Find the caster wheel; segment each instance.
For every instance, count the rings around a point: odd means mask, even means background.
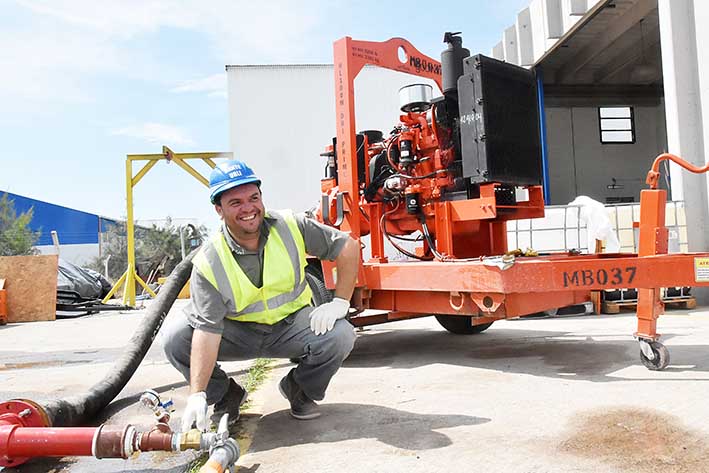
[[[652,351],[653,355],[653,359],[649,359],[643,352],[641,348],[640,355],[640,359],[644,366],[650,370],[657,371],[665,369],[668,365],[670,360],[669,350],[662,344],[658,342],[649,342],[648,344]]]

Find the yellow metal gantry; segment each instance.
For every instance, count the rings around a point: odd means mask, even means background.
[[[172,152],[167,146],[163,146],[161,154],[151,154],[127,155],[126,160],[127,231],[127,250],[128,266],[126,270],[103,300],[106,304],[120,287],[124,285],[123,298],[122,303],[126,305],[134,306],[136,301],[136,281],[154,298],[155,294],[137,274],[135,259],[135,247],[133,209],[133,189],[144,176],[161,160],[173,162],[197,179],[201,183],[208,187],[209,183],[207,179],[185,161],[192,159],[200,159],[212,168],[217,165],[212,159],[221,158],[232,159],[233,154],[229,152],[179,153]],[[148,161],[137,174],[133,176],[133,161]]]

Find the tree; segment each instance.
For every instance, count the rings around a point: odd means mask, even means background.
[[[173,225],[171,220],[168,216],[166,223],[163,227],[159,227],[154,224],[149,228],[136,229],[136,264],[139,270],[139,274],[144,280],[154,275],[168,275],[181,260],[180,239],[179,233],[180,228]]]
[[[34,246],[42,232],[34,232],[28,227],[33,217],[33,208],[17,216],[14,205],[14,201],[10,199],[6,192],[0,198],[0,256],[30,255],[38,253]]]
[[[165,225],[159,227],[153,224],[150,228],[135,226],[135,256],[137,271],[140,277],[147,282],[148,278],[164,275],[168,275],[181,260],[180,237],[181,227],[177,227],[172,224],[172,220],[168,217]],[[108,278],[115,281],[127,270],[127,241],[126,224],[122,222],[111,225],[102,240],[102,258],[96,258],[87,266],[104,274],[104,262],[109,254],[108,267]],[[207,234],[207,229],[201,225],[196,232],[198,237]],[[190,235],[185,234],[185,238],[189,238]]]

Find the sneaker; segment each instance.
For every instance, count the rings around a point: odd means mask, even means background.
[[[226,394],[219,402],[215,403],[211,419],[214,424],[217,425],[224,414],[229,414],[229,426],[233,426],[238,420],[240,416],[240,408],[246,401],[248,397],[248,392],[242,387],[230,378],[229,382],[229,386]]]
[[[301,420],[308,420],[317,418],[321,415],[317,404],[306,395],[298,385],[293,378],[293,371],[291,370],[279,383],[279,390],[282,396],[290,402],[290,413],[292,417]]]

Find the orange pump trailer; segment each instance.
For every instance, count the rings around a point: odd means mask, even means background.
[[[649,189],[641,191],[638,254],[605,254],[575,255],[568,253],[508,260],[506,270],[486,263],[484,257],[414,262],[389,262],[385,256],[381,228],[370,224],[372,259],[361,263],[354,300],[359,309],[376,309],[385,313],[373,315],[358,314],[350,318],[355,327],[431,315],[469,316],[474,326],[590,300],[591,291],[632,287],[638,288],[637,331],[634,335],[639,342],[641,362],[651,370],[663,370],[669,362],[669,351],[660,342],[656,327],[658,317],[665,311],[659,288],[682,286],[708,286],[709,253],[668,254],[668,231],[665,225],[666,191],[657,188],[661,160],[671,160],[693,173],[708,172],[709,166],[698,168],[671,154],[662,154],[656,158],[647,177]],[[380,43],[353,40],[347,36],[334,44],[334,64],[337,128],[337,151],[338,179],[323,180],[323,198],[319,216],[324,222],[338,226],[356,239],[361,238],[363,222],[378,221],[385,209],[383,204],[367,202],[361,198],[357,167],[354,104],[354,79],[365,65],[369,64],[432,79],[441,87],[440,62],[422,54],[405,39],[395,38]],[[483,184],[478,199],[437,202],[430,206],[426,218],[434,222],[439,253],[452,254],[454,235],[461,224],[473,222],[478,226],[474,237],[486,242],[486,255],[503,255],[507,250],[505,219],[542,217],[545,211],[540,186],[529,186],[529,200],[503,209],[495,203],[494,184]],[[333,289],[335,276],[332,263],[323,262],[323,270],[326,286]],[[330,216],[335,214],[338,219],[333,223]],[[398,59],[402,52],[407,61]]]

